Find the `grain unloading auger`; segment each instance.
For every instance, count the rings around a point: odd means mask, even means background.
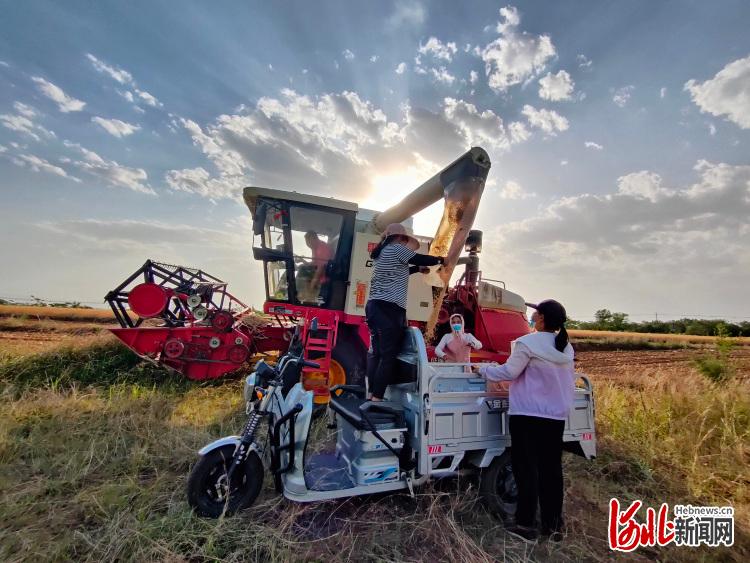
[[[253,352],[286,351],[289,326],[302,324],[305,359],[321,365],[319,369],[305,368],[302,384],[313,391],[316,404],[328,402],[330,386],[363,383],[369,337],[364,316],[372,272],[370,252],[389,223],[401,222],[411,229],[413,215],[442,199],[446,202],[443,217],[434,238],[416,236],[421,242],[420,252],[448,257],[442,270],[410,278],[407,316],[409,323],[438,338],[447,331],[450,313],[463,313],[468,329],[484,343],[484,349],[474,356],[474,361],[489,360],[504,362],[510,350],[510,341],[528,332],[523,298],[482,278],[478,255],[481,250],[481,232],[471,230],[491,164],[486,151],[475,146],[389,209],[380,213],[360,208],[354,203],[289,191],[253,187],[245,188],[243,197],[253,216],[253,255],[263,266],[266,297],[263,310],[269,322],[250,331],[242,323],[242,313],[235,313],[229,332],[221,332],[211,325],[212,317],[225,310],[223,305],[207,306],[209,313],[202,321],[186,313],[185,324],[174,327],[172,316],[161,312],[155,316],[163,321],[163,327],[146,328],[125,324],[115,334],[136,352],[195,378],[217,377],[239,367],[228,357],[230,340],[219,335],[233,334],[237,346],[245,346],[248,356]],[[459,263],[466,267],[457,284],[447,287],[454,269]],[[122,285],[107,297],[118,296],[120,309],[129,298]],[[165,302],[173,303],[192,293],[179,291]],[[167,356],[167,341],[182,340],[185,348],[173,343]],[[216,336],[222,343],[213,349],[206,345]],[[310,331],[312,318],[317,318],[317,330]],[[174,277],[167,277],[165,283],[173,284]],[[143,335],[128,334],[139,329]]]

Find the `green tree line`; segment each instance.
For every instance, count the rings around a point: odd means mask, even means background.
[[[697,319],[685,318],[667,321],[652,320],[637,322],[630,321],[627,313],[613,312],[607,309],[600,309],[595,314],[595,321],[581,321],[569,320],[567,327],[590,330],[622,331],[667,334],[682,334],[704,336],[710,336],[721,334],[728,336],[750,336],[750,322],[746,321],[738,323],[728,322],[722,319]]]

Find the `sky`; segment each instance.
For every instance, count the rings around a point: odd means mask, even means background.
[[[94,304],[147,259],[199,267],[229,282],[232,293],[258,307],[264,299],[260,267],[252,260],[250,216],[241,199],[241,187],[251,185],[330,196],[381,211],[476,144],[489,151],[492,165],[476,224],[485,234],[482,269],[486,278],[500,279],[528,301],[557,298],[575,319],[589,319],[601,308],[629,313],[633,320],[701,316],[750,321],[750,6],[744,1],[617,1],[519,2],[463,1],[176,2],[0,1],[0,297],[75,300]],[[433,235],[440,211],[433,208],[414,218],[417,234]]]

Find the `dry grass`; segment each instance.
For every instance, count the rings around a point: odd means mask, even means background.
[[[652,343],[660,343],[681,345],[694,344],[709,345],[715,343],[717,337],[713,336],[700,336],[677,334],[664,334],[648,333],[626,332],[602,331],[572,329],[568,331],[573,341],[604,340],[616,342],[640,342],[644,341]],[[745,346],[750,346],[750,337],[737,337],[729,339],[738,345]]]
[[[59,307],[46,307],[11,305],[0,305],[0,317],[20,317],[26,319],[47,319],[86,322],[99,322],[110,323],[115,321],[114,315],[110,309],[83,309]]]
[[[750,526],[750,358],[745,348],[735,351],[737,378],[720,386],[709,384],[695,371],[691,358],[699,351],[580,352],[579,366],[595,383],[599,458],[592,462],[566,454],[566,516],[570,533],[562,545],[541,544],[531,547],[510,538],[478,502],[475,479],[468,477],[437,482],[418,491],[417,497],[385,495],[306,505],[293,504],[276,495],[268,478],[257,506],[237,517],[215,521],[197,518],[189,511],[184,496],[185,481],[200,446],[219,436],[236,432],[243,420],[239,380],[197,385],[138,362],[132,353],[105,337],[93,336],[41,354],[0,359],[0,561],[348,561],[612,561],[606,542],[607,502],[612,495],[625,502],[640,498],[653,507],[660,503],[731,504],[736,508],[736,546],[731,549],[646,549],[621,560],[746,561],[750,556],[748,533]],[[327,433],[320,420],[312,439],[325,439]]]

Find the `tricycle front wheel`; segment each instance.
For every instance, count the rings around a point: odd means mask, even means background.
[[[235,447],[231,444],[216,449],[201,457],[193,467],[187,485],[188,502],[199,516],[217,518],[223,514],[231,515],[252,505],[261,491],[264,474],[263,464],[255,451],[251,451],[245,463],[234,470],[230,485],[227,478],[227,472],[231,464]]]

